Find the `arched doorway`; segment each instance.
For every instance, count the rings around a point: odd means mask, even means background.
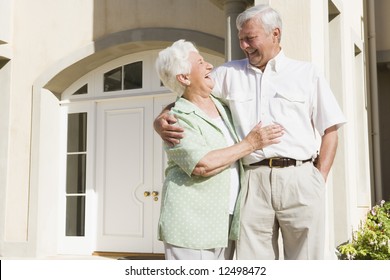
[[[111,61],[83,76],[61,94],[61,111],[63,138],[61,164],[61,183],[59,210],[63,222],[60,226],[59,249],[60,253],[90,252],[94,251],[159,253],[163,252],[162,243],[157,240],[157,225],[160,207],[160,196],[166,160],[160,137],[153,131],[153,120],[165,106],[175,100],[176,96],[162,86],[154,69],[154,62],[158,52],[154,50],[124,56]],[[205,59],[216,65],[223,63],[223,58],[203,53]]]

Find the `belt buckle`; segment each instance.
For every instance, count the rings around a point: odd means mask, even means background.
[[[281,167],[279,166],[273,166],[272,161],[273,163],[273,160],[281,159],[278,157],[276,158],[270,158],[269,161],[269,167],[272,168],[277,167]]]

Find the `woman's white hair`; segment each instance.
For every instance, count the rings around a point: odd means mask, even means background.
[[[174,92],[179,96],[183,94],[185,90],[185,86],[177,80],[176,76],[182,74],[190,74],[191,70],[191,64],[188,59],[191,52],[199,53],[193,43],[181,39],[175,42],[169,47],[159,52],[155,65],[157,72],[161,80],[165,86]]]
[[[250,8],[239,14],[236,20],[236,25],[238,30],[240,31],[245,23],[250,20],[257,20],[263,27],[265,31],[269,34],[277,27],[280,31],[280,35],[282,34],[282,21],[280,16],[278,12],[272,8],[267,5],[257,5]],[[280,42],[281,35],[279,39]]]

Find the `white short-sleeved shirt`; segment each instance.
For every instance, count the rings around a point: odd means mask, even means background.
[[[242,140],[260,120],[264,126],[274,123],[281,124],[285,130],[280,143],[268,146],[245,157],[242,162],[247,165],[270,157],[287,157],[299,160],[304,160],[315,157],[318,150],[318,140],[315,132],[315,128],[322,137],[326,129],[334,125],[340,126],[347,122],[326,80],[311,63],[288,59],[281,50],[276,57],[269,61],[264,71],[250,65],[247,59],[228,62],[214,69],[213,74],[215,85],[213,94],[227,104],[231,111],[237,134]]]

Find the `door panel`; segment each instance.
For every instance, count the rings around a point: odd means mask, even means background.
[[[152,167],[152,132],[153,100],[149,98],[136,98],[126,101],[105,102],[98,104],[97,117],[97,164],[96,169],[98,204],[98,226],[97,251],[134,252],[152,252],[153,223],[152,198],[144,196],[144,191],[151,188],[153,171]]]
[[[98,227],[96,251],[127,252],[164,253],[163,242],[157,240],[157,231],[160,208],[161,193],[166,165],[166,156],[163,150],[161,137],[153,131],[153,121],[166,105],[174,101],[176,97],[172,95],[158,97],[148,97],[127,99],[126,101],[112,101],[99,103],[97,107],[97,124],[96,181],[98,201]]]
[[[175,100],[174,94],[169,96],[136,98],[118,101],[100,102],[97,107],[97,118],[96,187],[98,199],[98,212],[97,251],[126,252],[164,253],[163,243],[157,240],[157,229],[160,212],[160,206],[161,192],[164,179],[164,171],[166,167],[166,157],[160,136],[153,129],[153,120],[162,110],[168,104]]]
[[[160,213],[161,201],[161,192],[165,176],[165,170],[167,166],[167,161],[166,154],[163,149],[162,140],[158,134],[154,130],[154,144],[154,158],[153,162],[154,166],[154,172],[153,176],[154,180],[153,184],[154,190],[158,190],[160,195],[158,202],[153,205],[153,215],[155,218],[153,234],[153,247],[155,253],[164,253],[164,247],[162,242],[157,240],[158,226],[158,221]],[[167,96],[159,97],[154,98],[154,115],[153,119],[155,119],[167,105],[175,101],[177,96],[172,94]]]

